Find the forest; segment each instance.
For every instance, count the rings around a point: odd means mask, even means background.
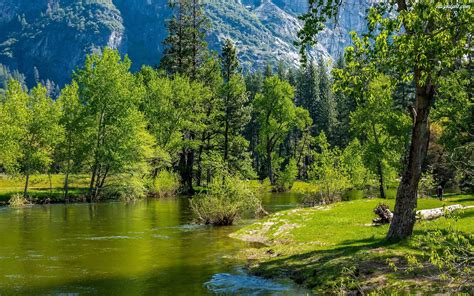
[[[238,60],[239,44],[227,38],[219,52],[210,50],[206,41],[210,23],[199,0],[172,3],[173,13],[167,24],[168,34],[162,59],[137,71],[131,71],[133,61],[113,49],[104,48],[87,56],[85,63],[71,74],[71,82],[61,88],[49,82],[28,88],[21,74],[0,67],[0,183],[0,202],[16,207],[34,203],[97,202],[110,200],[131,201],[147,198],[165,198],[184,195],[191,199],[190,206],[198,223],[217,226],[230,225],[250,212],[258,217],[268,214],[259,196],[263,192],[301,194],[301,212],[328,206],[337,219],[324,216],[305,222],[287,212],[287,229],[272,215],[265,219],[284,228],[264,230],[252,225],[238,231],[236,237],[260,231],[271,248],[256,255],[262,262],[255,270],[260,274],[272,273],[273,253],[280,252],[290,259],[281,263],[293,265],[295,281],[318,291],[369,291],[375,287],[363,281],[371,276],[358,274],[365,268],[363,255],[333,254],[355,258],[354,266],[324,266],[317,281],[305,273],[314,263],[302,263],[290,256],[297,253],[297,244],[272,246],[269,242],[283,241],[294,225],[305,224],[290,240],[301,241],[303,253],[312,248],[302,243],[311,232],[324,226],[325,218],[334,236],[334,245],[345,219],[355,219],[360,209],[369,224],[374,207],[391,207],[393,211],[383,227],[370,234],[367,226],[356,238],[376,236],[383,243],[422,237],[420,230],[434,234],[419,243],[428,256],[409,255],[393,262],[391,252],[383,264],[396,274],[397,264],[411,276],[423,268],[439,270],[426,293],[452,286],[468,294],[473,291],[473,246],[472,227],[474,105],[472,98],[472,37],[474,18],[473,8],[441,8],[441,1],[398,1],[397,5],[383,2],[369,9],[366,34],[352,34],[353,44],[335,61],[309,55],[305,50],[316,43],[325,23],[337,16],[337,1],[309,1],[313,9],[301,17],[305,25],[299,33],[302,62],[300,67],[292,67],[283,62],[254,71],[243,70]],[[460,203],[465,212],[458,219],[465,222],[461,229],[450,229],[452,237],[445,233],[450,221],[436,222],[436,230],[420,220],[417,210],[439,208]],[[370,206],[359,201],[344,203],[353,191],[369,198]],[[408,289],[421,289],[427,282],[415,281]],[[405,248],[417,249],[412,240]]]

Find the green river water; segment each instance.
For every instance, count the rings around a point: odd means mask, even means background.
[[[228,237],[230,233],[251,221],[245,220],[233,227],[206,227],[193,224],[188,201],[185,197],[176,199],[148,200],[130,203],[71,204],[65,205],[36,206],[18,209],[5,207],[0,209],[0,295],[196,295],[306,295],[305,291],[286,283],[271,281],[247,275],[231,257],[237,251],[251,245]],[[270,212],[296,207],[299,197],[289,194],[273,194],[264,197],[264,207]]]

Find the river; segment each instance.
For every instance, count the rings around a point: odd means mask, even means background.
[[[18,209],[0,207],[0,295],[193,295],[212,295],[216,294],[243,295],[307,295],[304,291],[290,284],[266,280],[248,275],[243,270],[231,257],[240,249],[249,247],[249,244],[227,237],[231,233],[252,220],[242,220],[237,226],[225,227],[200,226],[193,224],[188,198],[173,198],[157,200],[151,199],[130,203],[109,203],[36,206]],[[266,211],[272,212],[297,207],[298,196],[290,194],[269,194],[262,197]]]

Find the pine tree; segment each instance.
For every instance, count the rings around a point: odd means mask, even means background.
[[[332,144],[334,143],[334,132],[337,125],[337,121],[336,106],[331,88],[331,81],[328,74],[328,70],[322,58],[318,59],[319,81],[319,96],[320,100],[318,108],[319,114],[319,131],[324,131],[328,137],[329,143]]]
[[[209,53],[205,39],[207,32],[209,22],[203,11],[203,5],[200,0],[173,0],[168,3],[173,10],[173,16],[167,23],[169,35],[163,43],[166,47],[160,66],[170,74],[180,74],[189,77],[192,81],[201,80],[208,85],[214,83],[208,79],[210,73],[207,73],[209,68],[211,69],[211,74],[214,73],[209,66]],[[187,192],[192,193],[194,192],[192,184],[193,180],[193,173],[196,151],[192,148],[187,148],[182,151],[180,159],[180,173]],[[200,137],[193,132],[183,134],[183,140],[192,142]],[[200,158],[203,148],[202,142],[198,150],[198,167],[201,168]],[[201,136],[203,142],[205,137]],[[200,172],[198,176],[200,180]]]
[[[226,40],[223,48],[221,57],[224,82],[221,89],[221,94],[223,101],[222,119],[223,127],[223,159],[230,169],[237,172],[239,169],[237,161],[249,143],[240,135],[250,119],[250,106],[248,106],[248,96],[244,79],[239,70],[239,64],[237,58],[235,47],[231,40]]]
[[[203,11],[203,5],[200,0],[173,0],[168,3],[173,10],[173,17],[168,21],[167,25],[169,36],[163,41],[166,48],[160,66],[171,74],[177,73],[188,76],[193,80],[198,78],[199,69],[207,59],[208,50],[205,39],[209,22]]]

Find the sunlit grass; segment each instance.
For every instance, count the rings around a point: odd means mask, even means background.
[[[248,249],[239,254],[243,258],[256,260],[257,264],[252,267],[253,272],[265,276],[289,276],[294,280],[317,290],[324,287],[320,292],[325,293],[324,289],[338,283],[332,281],[340,279],[342,271],[356,266],[365,273],[363,277],[367,282],[374,281],[372,273],[379,273],[377,280],[391,289],[403,284],[403,280],[410,280],[409,287],[423,290],[427,283],[418,279],[402,279],[391,270],[386,262],[388,258],[409,254],[420,254],[420,250],[413,246],[410,240],[394,244],[385,240],[389,226],[372,226],[373,210],[380,202],[388,204],[393,211],[395,200],[364,199],[338,203],[322,207],[297,209],[276,213],[265,219],[242,229],[232,235],[240,239],[264,242],[269,246],[259,249]],[[456,213],[456,219],[441,218],[433,221],[420,221],[416,223],[414,237],[422,236],[432,230],[451,231],[455,230],[470,233],[474,233],[474,209],[468,209]],[[433,198],[424,198],[418,200],[418,209],[430,209],[455,204],[466,206],[474,205],[474,195],[459,195],[440,201]]]

